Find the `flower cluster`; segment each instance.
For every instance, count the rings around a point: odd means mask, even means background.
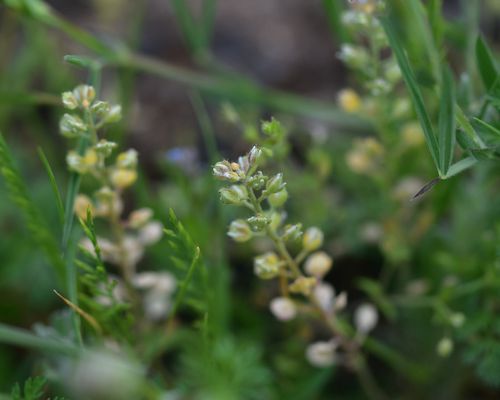
[[[137,172],[138,154],[133,148],[113,156],[118,144],[99,137],[98,133],[101,128],[120,119],[122,107],[97,100],[94,87],[86,85],[79,85],[73,91],[62,93],[62,101],[65,108],[73,112],[64,114],[60,122],[60,130],[62,135],[70,139],[78,139],[77,150],[70,150],[67,155],[67,163],[70,170],[83,176],[89,176],[97,182],[99,188],[90,196],[81,193],[76,196],[74,204],[74,212],[82,220],[86,220],[88,213],[107,222],[111,233],[108,237],[97,236],[97,243],[102,260],[116,266],[125,282],[125,286],[146,292],[143,303],[146,314],[154,320],[166,315],[170,303],[169,299],[175,287],[175,279],[169,275],[149,273],[137,274],[137,265],[143,256],[146,247],[159,241],[163,233],[163,225],[158,221],[153,219],[153,210],[144,207],[133,211],[123,220],[123,192],[137,181]],[[94,246],[90,239],[86,238],[81,241],[81,247],[89,253],[94,253]]]
[[[238,158],[237,162],[222,161],[215,164],[212,171],[215,177],[231,185],[219,190],[221,201],[226,204],[247,207],[251,212],[251,217],[235,220],[229,225],[228,236],[238,242],[245,242],[255,237],[265,236],[273,242],[275,250],[256,256],[254,260],[254,273],[262,280],[279,279],[280,295],[270,301],[270,311],[279,321],[290,321],[302,313],[321,319],[331,329],[332,337],[329,342],[318,342],[311,345],[306,352],[306,356],[313,365],[321,367],[333,364],[337,359],[337,349],[343,349],[352,356],[352,352],[359,347],[350,343],[361,338],[376,325],[377,315],[375,308],[368,304],[357,310],[354,321],[358,332],[356,339],[350,338],[343,334],[337,325],[337,315],[347,307],[347,294],[343,292],[337,294],[333,286],[324,279],[332,268],[333,260],[326,252],[320,250],[324,239],[323,231],[316,227],[311,227],[303,231],[302,224],[287,224],[283,207],[289,196],[282,172],[268,177],[260,168],[264,165],[268,151],[254,146],[249,153]],[[300,249],[294,257],[290,252],[287,244],[292,244]]]

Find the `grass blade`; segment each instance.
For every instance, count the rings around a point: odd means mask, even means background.
[[[56,204],[58,211],[61,224],[64,224],[64,208],[60,192],[56,181],[55,176],[47,158],[41,147],[37,149],[40,158],[44,166],[50,181],[51,186],[56,200]]]
[[[460,173],[476,164],[478,161],[476,158],[472,157],[468,157],[464,159],[463,159],[452,165],[450,167],[447,174],[444,178],[444,179],[448,179]]]
[[[396,34],[395,30],[391,21],[388,17],[383,17],[381,21],[387,35],[391,47],[395,55],[402,73],[402,75],[408,89],[419,120],[424,132],[427,144],[438,172],[440,172],[439,159],[439,148],[437,140],[433,130],[430,118],[425,107],[423,98],[419,88],[413,71],[409,63],[404,50]]]
[[[81,352],[78,348],[71,344],[53,339],[38,337],[31,332],[26,330],[0,323],[0,343],[15,345],[27,348],[40,350],[51,354],[56,353],[71,356],[78,356]]]
[[[439,137],[439,161],[441,173],[445,176],[452,163],[453,157],[453,152],[456,140],[455,109],[455,94],[451,71],[450,71],[448,67],[443,67],[442,82],[441,99],[439,115]]]
[[[493,89],[497,81],[498,75],[498,71],[493,57],[491,51],[484,40],[479,36],[476,42],[476,60],[480,76],[485,87],[488,92]]]

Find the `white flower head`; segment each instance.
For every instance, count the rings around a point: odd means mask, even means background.
[[[319,282],[313,290],[313,295],[315,300],[318,304],[324,311],[328,312],[332,311],[334,306],[335,292],[334,288],[328,283],[324,282]]]
[[[270,305],[270,309],[273,315],[279,320],[284,321],[288,321],[293,319],[296,317],[297,311],[294,302],[290,298],[284,297],[277,297],[271,301]]]
[[[366,303],[359,306],[356,310],[354,316],[354,321],[358,332],[365,334],[373,330],[376,325],[378,321],[378,313],[375,307],[372,304]]]
[[[306,259],[305,263],[304,268],[307,274],[314,276],[320,279],[326,275],[331,268],[333,261],[331,257],[325,252],[321,251],[310,254],[311,255]]]
[[[152,245],[158,242],[161,238],[163,234],[163,226],[160,222],[156,221],[148,222],[144,227],[140,229],[139,234],[139,241],[144,245]]]
[[[337,358],[336,349],[337,349],[337,345],[336,341],[332,339],[333,340],[327,341],[316,342],[309,345],[306,350],[306,357],[310,364],[316,367],[328,367],[334,365]]]

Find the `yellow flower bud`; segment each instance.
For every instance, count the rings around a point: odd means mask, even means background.
[[[361,106],[361,99],[355,91],[351,89],[345,89],[340,92],[338,96],[338,100],[340,107],[344,110],[348,112],[356,112],[360,110]]]
[[[82,158],[82,164],[88,169],[96,165],[98,161],[98,156],[95,150],[93,149],[88,149]]]
[[[311,227],[306,230],[303,237],[303,246],[304,250],[311,251],[315,250],[321,246],[323,242],[323,232],[319,228],[315,227]]]
[[[310,277],[305,277],[301,276],[295,280],[292,284],[290,284],[289,288],[292,293],[300,293],[304,295],[305,296],[309,296],[311,293],[313,288],[316,284],[317,281],[316,278]]]
[[[122,168],[118,168],[112,172],[111,177],[111,181],[114,186],[121,189],[131,186],[135,182],[137,178],[137,172],[134,170],[126,169]]]

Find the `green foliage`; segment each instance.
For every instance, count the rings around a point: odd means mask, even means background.
[[[179,290],[175,302],[174,310],[175,312],[182,302],[191,307],[201,314],[207,313],[207,297],[208,293],[207,282],[206,269],[200,257],[200,250],[194,243],[191,237],[177,218],[173,210],[170,209],[167,222],[165,228],[167,257],[177,271],[179,278]]]
[[[23,214],[29,230],[35,242],[41,247],[52,264],[57,275],[62,282],[66,274],[64,264],[61,258],[58,246],[52,234],[47,227],[47,223],[43,219],[36,205],[31,198],[25,183],[23,179],[15,167],[9,150],[2,134],[0,134],[0,170],[6,183],[12,201],[15,202]]]
[[[40,377],[28,378],[23,385],[23,389],[21,392],[21,388],[17,382],[11,392],[12,400],[40,400],[44,393],[44,388],[46,384],[46,378],[38,376]]]

